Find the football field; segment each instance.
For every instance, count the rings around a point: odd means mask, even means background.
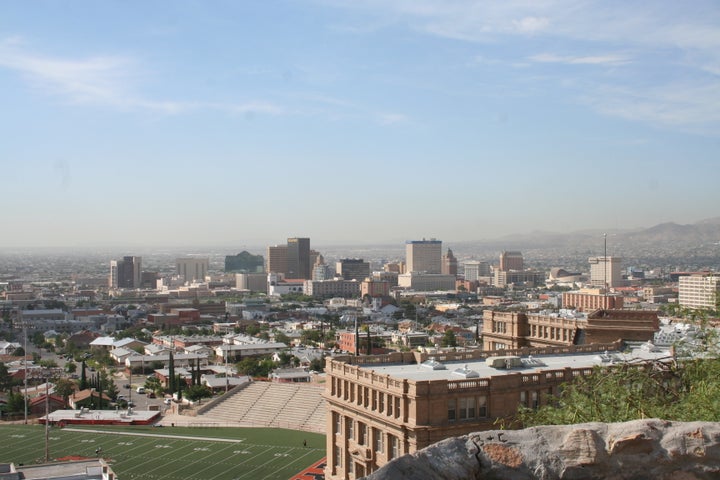
[[[115,427],[98,425],[94,427],[79,427],[51,428],[48,435],[49,457],[52,460],[69,456],[77,456],[95,458],[100,456],[108,462],[120,480],[138,479],[157,480],[191,479],[202,480],[264,479],[286,480],[321,459],[325,456],[325,435],[297,431],[261,428]],[[0,462],[30,464],[42,462],[45,456],[45,427],[41,425],[0,425],[0,436],[3,446],[0,450]]]

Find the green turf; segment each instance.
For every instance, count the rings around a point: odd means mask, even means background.
[[[70,455],[94,457],[97,448],[102,447],[102,455],[121,479],[161,480],[188,479],[207,480],[244,479],[251,480],[269,479],[286,480],[325,456],[325,435],[286,430],[245,428],[137,427],[116,427],[104,426],[84,427],[79,431],[70,431],[74,426],[63,428],[50,428],[49,452],[51,460]],[[2,425],[0,431],[3,446],[0,450],[0,462],[32,464],[43,460],[45,455],[45,426],[27,425]],[[199,438],[201,437],[233,440],[229,442]]]

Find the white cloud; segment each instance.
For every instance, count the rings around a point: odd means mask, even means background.
[[[519,33],[528,33],[533,34],[539,32],[548,28],[550,22],[547,18],[541,17],[534,17],[530,16],[517,20],[513,20],[512,23],[515,27]]]
[[[378,115],[379,124],[384,125],[390,125],[407,122],[408,118],[405,114],[391,113],[382,113]]]
[[[715,0],[695,0],[692,5],[664,0],[653,2],[629,2],[622,0],[508,0],[501,2],[479,2],[475,0],[357,0],[350,2],[324,0],[337,8],[361,12],[372,22],[376,18],[429,35],[485,45],[490,55],[478,56],[468,62],[468,67],[497,64],[527,68],[540,63],[579,66],[624,67],[603,72],[602,84],[599,88],[596,72],[590,73],[577,69],[569,83],[565,72],[544,71],[544,85],[550,88],[562,88],[575,98],[580,98],[584,105],[604,114],[672,128],[708,132],[720,132],[718,125],[720,89],[715,86],[720,75],[720,11]],[[518,83],[528,84],[527,75]],[[497,46],[502,55],[492,53]]]
[[[255,100],[242,103],[225,103],[193,101],[154,100],[135,93],[142,75],[141,68],[135,60],[127,57],[106,55],[77,59],[55,58],[26,51],[23,47],[21,38],[13,37],[0,42],[0,66],[17,72],[35,88],[74,104],[110,107],[122,110],[143,110],[172,115],[199,110],[216,110],[231,113],[259,113],[271,115],[279,115],[287,113],[286,109],[271,102]]]
[[[558,63],[576,65],[611,65],[613,66],[626,64],[630,62],[630,58],[626,55],[614,54],[587,56],[564,56],[546,53],[534,55],[529,57],[529,60],[541,63]]]
[[[683,130],[715,136],[720,132],[720,85],[716,81],[701,85],[677,83],[646,88],[636,88],[605,85],[585,94],[583,100],[589,105],[601,113],[620,117],[630,120],[643,122],[655,125],[677,127]]]

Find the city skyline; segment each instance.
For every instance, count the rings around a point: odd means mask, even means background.
[[[672,3],[587,2],[357,1],[171,3],[46,2],[35,4],[12,0],[5,3],[0,24],[0,81],[5,115],[1,115],[0,174],[4,202],[0,248],[99,246],[273,245],[290,236],[311,237],[314,245],[374,243],[398,244],[408,240],[435,237],[447,242],[475,241],[535,231],[624,230],[671,222],[687,224],[718,216],[720,167],[716,160],[720,136],[720,10],[714,2]]]

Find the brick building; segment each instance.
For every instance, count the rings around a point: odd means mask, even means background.
[[[589,374],[595,366],[641,358],[659,358],[668,352],[653,353],[642,351],[625,356],[618,354],[619,343],[485,352],[478,350],[459,352],[437,352],[434,357],[418,352],[395,352],[388,355],[327,357],[325,370],[327,378],[324,396],[328,404],[326,448],[327,462],[324,478],[331,480],[360,478],[378,469],[394,458],[414,452],[446,438],[495,428],[497,419],[512,416],[521,404],[533,409],[548,401],[548,396],[556,394],[561,385],[581,375]]]

